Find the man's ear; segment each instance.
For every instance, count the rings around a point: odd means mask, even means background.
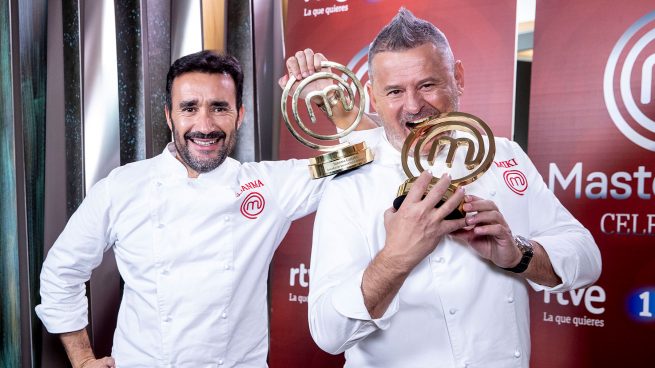
[[[368,80],[365,85],[366,90],[370,99],[371,104],[375,109],[377,112],[376,103],[376,97],[373,92],[373,89],[371,80]]]
[[[464,69],[461,60],[457,60],[455,63],[454,68],[454,75],[456,82],[458,93],[460,95],[462,95],[464,91]]]
[[[236,129],[238,130],[240,127],[243,121],[245,114],[245,106],[243,105],[239,108],[238,117],[236,123]]]
[[[166,121],[170,131],[172,132],[172,126],[170,116],[170,111],[167,105],[166,104],[164,108],[165,110],[165,115]]]

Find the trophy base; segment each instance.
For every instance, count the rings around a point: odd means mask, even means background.
[[[398,192],[398,196],[394,199],[393,204],[394,208],[398,210],[404,201],[411,188],[413,181],[408,180],[400,186]],[[460,219],[465,217],[466,213],[463,209],[463,201],[450,213],[443,219],[449,220]],[[440,201],[435,205],[435,208],[441,207],[449,198],[453,195],[457,188],[456,186],[451,185],[447,190]],[[433,179],[421,199],[424,199],[427,194],[432,188],[436,181],[437,180]]]
[[[337,174],[351,170],[369,163],[373,161],[373,152],[367,147],[365,142],[361,142],[309,159],[310,163],[309,168],[312,178],[315,179]]]

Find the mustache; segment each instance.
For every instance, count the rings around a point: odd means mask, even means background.
[[[420,113],[414,114],[403,113],[401,117],[401,121],[403,124],[412,123],[413,123],[418,120],[432,116],[439,115],[440,111],[436,109],[429,109],[429,110],[418,112]]]
[[[185,134],[184,135],[185,140],[192,139],[224,139],[226,135],[223,131],[214,131],[209,133],[193,132],[189,132]]]

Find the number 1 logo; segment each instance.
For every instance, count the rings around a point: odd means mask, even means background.
[[[629,312],[633,319],[644,322],[655,322],[655,289],[644,290],[642,289],[631,294],[629,298]]]

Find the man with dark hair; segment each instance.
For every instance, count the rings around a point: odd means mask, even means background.
[[[41,304],[35,309],[49,332],[59,333],[73,367],[265,367],[268,350],[267,279],[270,260],[292,221],[315,211],[326,180],[311,180],[306,159],[242,164],[228,157],[235,144],[237,130],[243,121],[242,88],[243,75],[238,61],[230,56],[203,51],[178,59],[171,67],[167,78],[165,115],[174,139],[159,156],[114,169],[108,176],[94,185],[49,252],[41,273]],[[88,323],[85,284],[108,248],[113,248],[119,271],[125,283],[111,357],[95,359],[85,327]]]
[[[496,161],[513,160],[517,165],[511,168],[523,174],[527,182],[525,191],[516,194],[503,180],[504,168],[493,166],[475,182],[457,190],[441,207],[435,208],[450,184],[450,176],[446,172],[423,199],[433,175],[427,171],[421,174],[398,210],[391,207],[398,187],[406,178],[401,167],[400,151],[416,120],[457,110],[464,87],[464,71],[461,61],[455,59],[443,33],[430,23],[419,18],[402,8],[392,21],[382,29],[370,46],[368,93],[384,127],[367,132],[369,144],[375,142],[375,161],[359,170],[341,175],[328,184],[316,215],[310,271],[309,321],[312,337],[322,349],[333,354],[345,352],[347,367],[528,367],[530,354],[528,284],[535,289],[559,292],[591,284],[599,277],[601,266],[600,253],[590,233],[565,209],[548,189],[526,154],[514,143],[502,138],[496,138]],[[464,151],[458,149],[451,174],[462,178]],[[444,219],[462,202],[467,215],[464,219]],[[437,161],[444,160],[448,149],[438,152]],[[456,138],[471,138],[464,133],[456,132]]]

